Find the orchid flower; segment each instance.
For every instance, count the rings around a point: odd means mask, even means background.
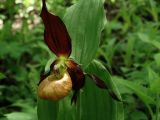
[[[85,77],[88,76],[99,88],[108,90],[108,92],[114,99],[119,100],[115,93],[113,91],[109,90],[107,86],[104,81],[103,81],[95,75],[88,74],[84,72],[79,64],[71,58],[70,57],[72,51],[71,38],[64,23],[63,22],[59,17],[48,12],[45,0],[42,0],[42,6],[41,17],[43,21],[45,27],[44,34],[44,40],[48,47],[57,57],[55,61],[51,64],[50,68],[50,72],[46,74],[42,74],[38,89],[38,94],[40,98],[49,100],[53,100],[53,101],[62,99],[66,96],[73,90],[73,95],[71,101],[72,103],[76,103],[77,97],[81,88],[85,85]]]

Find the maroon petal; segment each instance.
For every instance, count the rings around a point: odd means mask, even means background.
[[[105,89],[107,89],[110,96],[114,99],[118,101],[121,101],[117,95],[110,89],[108,89],[108,88],[104,81],[99,78],[95,75],[86,74],[92,79],[90,80],[93,80],[96,85],[100,88]]]
[[[66,28],[65,24],[63,22],[59,17],[52,14],[48,12],[45,2],[45,0],[42,0],[43,5],[41,13],[41,16],[45,27],[44,38],[46,43],[52,52],[54,52],[58,57],[61,56],[69,57],[71,53],[71,40]]]
[[[58,65],[58,59],[54,60],[50,66],[50,70],[53,71],[56,69],[54,67],[57,63]]]
[[[72,80],[73,85],[72,89],[73,87],[74,93],[72,99],[72,101],[70,101],[76,103],[76,100],[80,89],[84,86],[85,78],[84,74],[82,70],[78,64],[72,60],[68,60],[66,63],[67,67],[67,70],[70,75]]]
[[[100,88],[104,89],[108,89],[107,86],[104,81],[101,80],[101,79],[94,75],[89,75],[88,73],[88,75],[91,79],[92,80],[93,80],[96,85]]]
[[[71,102],[72,105],[73,103],[76,104],[77,98],[79,94],[79,90],[75,90],[72,97]]]

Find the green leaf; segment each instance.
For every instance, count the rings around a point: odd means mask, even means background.
[[[122,103],[116,101],[111,98],[111,96],[109,96],[107,91],[99,88],[88,78],[86,79],[86,83],[82,93],[81,94],[81,102],[80,100],[82,111],[81,109],[82,120],[86,120],[89,118],[93,120],[123,120],[123,107]],[[110,90],[112,90],[121,100],[121,97],[118,90],[117,89],[116,85],[114,84],[114,80],[113,82],[109,73],[100,62],[96,61],[93,61],[88,67],[86,70],[87,73],[94,74],[104,80]]]
[[[117,85],[117,86],[121,85],[129,89],[130,90],[132,90],[141,100],[146,106],[146,108],[147,108],[149,112],[153,119],[153,112],[150,106],[150,104],[155,105],[156,105],[156,103],[152,97],[147,94],[147,90],[143,87],[134,83],[130,81],[126,80],[123,79],[118,77],[114,77],[113,79],[114,79]]]
[[[126,87],[134,92],[146,105],[150,104],[154,104],[155,106],[155,102],[154,99],[147,94],[147,90],[143,87],[141,87],[141,86],[134,83],[130,81],[126,80],[123,79],[118,77],[114,77],[114,81],[116,82],[117,86],[120,85],[124,85],[122,86]]]
[[[101,79],[106,81],[106,86],[107,84],[108,90],[109,90],[113,91],[120,100],[121,100],[121,97],[119,92],[116,86],[111,77],[109,73],[103,65],[99,62],[95,60],[89,65],[89,66],[86,70],[87,73],[91,74],[95,74],[96,75]]]
[[[159,88],[160,82],[160,77],[155,71],[150,68],[148,68],[148,77],[150,84],[150,88],[151,92],[155,93],[153,94],[160,93],[160,86]]]
[[[4,115],[7,117],[7,120],[37,120],[36,114],[34,115],[30,113],[20,112],[14,112],[10,113]]]
[[[2,73],[0,71],[0,79],[3,79],[7,77]]]
[[[157,65],[160,66],[160,53],[158,53],[154,55],[154,59],[155,59]]]
[[[57,114],[57,119],[55,120],[66,120],[64,119],[69,120],[67,119],[72,120],[79,120],[80,116],[79,118],[80,113],[78,111],[79,106],[73,104],[72,106],[71,103],[71,97],[72,97],[70,93],[70,96],[65,97],[65,98],[60,101],[59,102],[59,108]]]
[[[28,49],[27,46],[25,46],[18,42],[13,41],[12,43],[11,41],[9,45],[8,42],[4,41],[3,41],[0,43],[3,47],[0,48],[0,52],[1,50],[0,54],[0,58],[2,58],[7,55],[8,55],[12,58],[18,59],[22,54],[23,53]]]
[[[46,73],[50,70],[50,66],[53,62],[55,60],[55,56],[51,57],[47,62],[45,67],[45,71]]]
[[[132,60],[133,50],[135,43],[135,39],[133,35],[129,35],[128,38],[126,49],[125,53],[126,51],[126,53],[124,57],[124,61],[126,65],[126,66],[130,66],[132,64]]]
[[[159,93],[160,95],[160,86],[159,88],[160,82],[160,78],[158,79],[152,82],[154,83],[151,84],[151,88],[150,88],[152,92],[157,93]]]
[[[95,56],[100,42],[100,38],[101,32],[104,26],[104,20],[105,16],[103,6],[103,0],[79,0],[76,4],[69,8],[66,13],[64,19],[64,21],[67,27],[72,40],[72,55],[71,55],[76,61],[84,66],[88,65]]]
[[[56,120],[57,116],[57,108],[58,104],[52,101],[42,100],[43,99],[38,99],[38,107],[37,111],[38,115],[38,120]]]
[[[160,49],[160,42],[159,41],[152,38],[149,38],[151,37],[147,34],[143,33],[138,33],[138,36],[140,39],[141,40],[144,42],[148,43],[159,49]]]
[[[151,85],[155,80],[159,79],[159,75],[155,72],[153,72],[155,71],[151,69],[153,68],[148,67],[147,71],[148,69],[148,80],[150,84]]]

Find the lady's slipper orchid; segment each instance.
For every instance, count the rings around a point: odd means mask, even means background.
[[[59,100],[68,95],[72,89],[74,92],[71,102],[76,102],[77,97],[80,89],[84,86],[85,80],[85,75],[89,76],[99,88],[106,89],[108,89],[105,83],[95,75],[91,75],[84,73],[79,64],[76,63],[73,59],[69,58],[72,50],[71,43],[71,39],[68,32],[66,27],[62,20],[59,17],[52,14],[48,12],[46,5],[45,0],[42,0],[42,8],[41,15],[45,28],[44,35],[44,39],[46,43],[50,49],[57,57],[57,59],[51,64],[50,69],[50,73],[45,74],[41,75],[41,79],[39,83],[38,92],[39,97],[43,99],[54,100]],[[109,93],[114,99],[119,100],[117,96],[111,91],[109,91]]]

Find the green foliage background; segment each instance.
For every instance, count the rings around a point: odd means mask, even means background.
[[[73,51],[72,57],[81,64],[86,71],[98,74],[112,87],[113,82],[119,88],[116,88],[121,94],[123,100],[124,114],[124,120],[159,120],[159,108],[160,104],[159,100],[160,88],[160,24],[160,2],[157,0],[136,0],[132,1],[118,0],[106,0],[104,3],[104,8],[106,15],[106,20],[103,16],[101,10],[94,16],[94,20],[100,16],[100,23],[106,23],[106,24],[96,28],[95,24],[87,22],[92,19],[92,12],[90,18],[85,19],[86,21],[81,21],[81,24],[72,22],[72,27],[69,21],[77,21],[69,17],[75,7],[68,8],[80,1],[84,2],[84,7],[88,10],[94,11],[96,7],[87,7],[90,0],[86,1],[82,0],[47,0],[49,10],[60,16],[66,24],[73,40],[77,37],[78,41],[83,40],[86,42],[84,49],[76,47],[77,43],[73,41],[74,50]],[[39,0],[1,0],[0,3],[0,120],[36,120],[37,118],[36,112],[37,106],[36,86],[39,80],[40,71],[47,67],[55,57],[43,42],[43,26],[39,16],[41,7],[40,6],[41,4]],[[72,116],[73,120],[77,120],[73,114],[80,115],[75,113],[75,109],[79,108],[78,112],[82,110],[81,116],[76,118],[88,119],[88,117],[92,119],[102,120],[108,117],[108,120],[117,120],[116,115],[118,116],[119,120],[122,120],[121,115],[123,114],[120,105],[116,111],[114,102],[108,95],[105,102],[102,102],[105,98],[103,94],[105,94],[98,89],[87,79],[86,87],[82,90],[87,92],[79,97],[83,105],[78,104],[77,108],[71,108],[69,100],[70,96],[63,101],[62,102],[53,104],[46,101],[41,101],[39,108],[41,108],[40,114],[44,113],[43,109],[56,108],[53,110],[49,110],[48,113],[55,116],[65,116],[65,118],[57,118],[63,120]],[[85,38],[90,40],[81,39],[80,35],[75,34],[74,24],[77,24],[76,28],[81,32],[83,28],[90,29]],[[87,13],[83,15],[83,11],[79,13],[77,8],[77,14],[73,15],[75,19],[79,19],[80,16],[87,16]],[[88,100],[94,97],[91,90],[92,88],[94,93],[99,95],[99,99],[94,101]],[[107,69],[111,74],[111,78],[107,78],[108,72],[103,74],[103,69]],[[98,39],[97,43],[93,44],[96,46],[91,45],[93,39]],[[94,108],[97,108],[97,117],[92,116],[95,114]],[[64,108],[71,110],[66,114]],[[93,33],[95,37],[97,32],[98,38],[91,37]],[[93,58],[97,59],[89,65],[90,62]],[[113,80],[110,85],[108,81]],[[79,46],[83,46],[80,41]],[[86,97],[86,102],[82,99]],[[87,108],[86,104],[91,104]],[[48,120],[45,118],[40,118],[43,120]],[[103,108],[104,103],[107,107]],[[105,103],[110,100],[109,104]],[[110,107],[112,102],[114,105]],[[92,71],[94,67],[96,70]],[[103,32],[101,31],[104,26]],[[101,63],[97,62],[98,59]],[[96,52],[98,46],[98,52]],[[88,55],[90,57],[84,57]]]

